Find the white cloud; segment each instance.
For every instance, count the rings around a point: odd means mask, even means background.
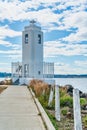
[[[53,22],[57,22],[58,18],[58,15],[54,14],[51,10],[52,9],[44,9],[39,11],[38,11],[36,15],[36,16],[38,20],[41,24],[42,25],[48,25]]]
[[[19,36],[23,35],[22,34],[22,32],[20,32],[10,29],[8,25],[4,25],[6,26],[0,26],[0,45],[2,45],[8,47],[13,47],[11,48],[16,49],[20,48],[20,45],[15,43],[14,45],[12,42],[6,40],[4,39],[8,37],[9,38],[13,38]]]
[[[19,54],[20,55],[21,54],[21,50],[10,50],[4,51],[6,50],[2,51],[4,50],[0,50],[0,54],[9,54],[14,55],[15,53],[15,55]]]
[[[0,64],[0,65],[4,65],[2,66],[6,65],[5,66],[9,64],[10,63],[3,62],[1,63]]]
[[[2,40],[0,40],[0,45],[2,45],[6,47],[11,47],[13,49],[18,49],[16,50],[21,49],[21,46],[18,44],[14,44],[8,41]]]
[[[0,40],[0,45],[7,46],[12,46],[12,43],[8,42],[9,41]]]
[[[7,1],[2,2],[0,1],[0,11],[1,13],[0,13],[1,15],[0,15],[1,20],[8,19],[8,20],[12,21],[12,20],[19,20],[17,19],[20,13],[20,14],[23,13],[26,10],[29,5],[29,4],[26,5],[27,2],[25,3],[24,2],[20,2],[20,1],[9,1],[9,2]],[[24,7],[23,4],[24,4]],[[29,3],[29,2],[28,3]]]
[[[11,21],[16,20],[24,20],[29,18],[31,16],[27,15],[29,14],[29,10],[30,12],[32,8],[35,9],[36,9],[40,6],[40,2],[34,1],[35,0],[31,1],[27,1],[23,2],[19,1],[11,1],[7,2],[9,1],[3,1],[5,2],[0,1],[0,9],[1,15],[0,16],[1,20],[7,19]],[[33,14],[33,11],[32,12]]]
[[[56,75],[57,74],[87,74],[87,69],[78,67],[74,67],[70,65],[72,64],[67,63],[69,64],[61,63],[56,63],[55,66],[55,71],[54,69]],[[60,65],[61,64],[63,65]],[[86,66],[87,66],[87,65],[86,64]]]
[[[69,36],[66,37],[62,40],[69,42],[75,42],[79,41],[77,42],[87,41],[87,28],[86,30],[87,26],[87,10],[86,12],[87,5],[87,1],[85,0],[81,1],[83,0],[77,1],[79,2],[72,0],[71,1],[61,2],[62,3],[58,5],[56,6],[55,6],[53,10],[61,10],[61,11],[58,18],[58,27],[54,27],[51,29],[57,30],[55,29],[60,30],[62,30],[71,31]],[[67,7],[69,7],[72,9],[67,9]]]
[[[8,25],[4,25],[6,26],[0,26],[0,39],[3,39],[7,37],[15,37],[23,35],[21,34],[23,33],[10,29]]]
[[[6,1],[1,0],[0,3],[0,19],[2,22],[2,23],[6,22],[3,20],[7,20],[12,23],[14,21],[21,21],[33,19],[33,18],[37,20],[41,25],[43,29],[43,30],[47,31],[56,30],[61,30],[61,31],[65,30],[70,32],[71,33],[67,36],[61,39],[59,40],[61,41],[49,41],[44,43],[45,47],[44,48],[44,57],[54,57],[59,55],[70,56],[78,56],[80,55],[87,56],[87,45],[85,44],[77,44],[79,43],[83,41],[87,41],[87,11],[85,11],[87,8],[87,0],[81,0],[77,1],[73,0],[30,0],[24,0],[24,2],[21,2],[21,0],[4,0]],[[21,36],[21,32],[19,32],[10,28],[10,26],[6,25],[4,26],[0,26],[0,44],[5,46],[7,47],[11,47],[12,50],[5,51],[1,50],[0,49],[0,54],[3,54],[11,59],[15,60],[19,58],[20,60],[21,56],[21,49],[20,45],[11,43],[9,39],[9,41],[5,41],[7,37],[12,38],[19,36]],[[80,65],[85,66],[82,62],[78,61],[74,63],[76,64],[75,65],[79,66],[78,69],[76,68],[71,67],[69,64],[61,63],[57,64],[59,73],[84,73],[86,69],[82,70],[82,69],[80,66]],[[76,44],[73,44],[74,41]],[[39,7],[42,6],[42,8]],[[66,40],[66,45],[65,43]]]
[[[86,26],[87,28],[87,12],[83,11],[80,12],[76,12],[78,13],[71,14],[63,20],[63,24],[65,25],[65,28],[70,29],[68,28],[72,28],[73,31],[73,27],[75,29],[76,28],[75,32],[74,33],[72,32],[71,31],[70,35],[62,39],[69,42],[78,42],[76,41],[80,42],[83,41],[87,41],[87,31]],[[63,27],[62,28],[63,30]]]
[[[11,66],[6,67],[6,66],[3,67],[2,65],[0,68],[0,72],[11,72]]]
[[[75,61],[75,64],[80,67],[83,68],[87,68],[87,60],[82,60],[84,61]]]
[[[3,54],[6,59],[6,57],[9,58],[11,60],[16,60],[17,62],[17,59],[21,61],[22,55],[22,54],[21,50],[12,50],[4,51],[6,50],[2,51],[4,50],[0,50],[0,54]]]
[[[0,64],[0,72],[11,72],[11,65],[8,63],[3,62],[1,63]]]
[[[75,33],[72,33],[68,36],[62,39],[63,40],[68,42],[72,42],[70,43],[75,42],[75,43],[80,42],[87,41],[87,32],[86,28],[84,28],[79,30]]]
[[[12,58],[10,59],[17,62],[18,61],[20,61],[21,63],[22,59],[22,55],[20,54],[10,54],[9,53],[8,58]]]
[[[47,41],[49,42],[45,42],[44,45],[45,45],[44,48],[44,57],[54,57],[60,55],[69,56],[73,56],[80,55],[87,56],[87,45],[85,44],[67,44],[57,41]]]
[[[29,19],[33,19],[33,18],[40,22],[42,26],[46,26],[47,29],[52,30],[62,29],[63,30],[68,29],[72,27],[74,27],[75,26],[73,25],[78,25],[76,26],[77,28],[80,22],[80,17],[83,20],[85,16],[85,20],[86,18],[86,17],[84,13],[87,13],[83,10],[85,10],[87,1],[85,0],[79,0],[78,2],[73,0],[67,1],[69,0],[41,0],[35,1],[37,0],[27,1],[29,0],[22,2],[17,0],[15,1],[12,0],[12,1],[7,2],[9,1],[0,2],[0,18],[1,20],[8,19],[10,21],[25,20]],[[53,24],[53,22],[57,23],[58,25],[58,27]],[[67,7],[73,7],[69,10],[67,10]],[[41,6],[45,7],[42,9],[40,9],[40,5]],[[76,17],[78,21],[77,20],[76,24],[75,23],[74,24]],[[52,8],[52,9],[49,8],[50,4]],[[61,12],[59,13],[57,13],[57,12],[61,10]],[[54,11],[56,10],[56,14]],[[81,13],[84,12],[83,14]],[[32,10],[33,9],[35,10]],[[83,15],[80,15],[81,14]]]
[[[30,1],[20,2],[16,1],[7,3],[9,2],[0,2],[0,18],[2,21],[6,19],[12,22],[13,21],[25,20],[36,19],[41,25],[42,26],[47,26],[45,27],[49,28],[54,25],[51,23],[56,22],[58,21],[58,18],[59,16],[53,12],[50,8],[47,7],[47,9],[44,4],[48,3],[48,4],[52,4],[50,3],[54,3],[58,0],[50,1],[51,2],[49,3],[50,2],[48,1],[37,1],[34,0]],[[41,6],[39,5],[43,5],[40,3],[44,3],[43,6],[44,7],[46,8],[43,9],[35,10],[36,9],[37,9]],[[34,9],[33,11],[32,8]]]

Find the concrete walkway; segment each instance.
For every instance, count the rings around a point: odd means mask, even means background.
[[[36,104],[35,104],[30,92],[29,91],[26,86],[10,86],[12,87],[8,87],[5,91],[0,94],[0,130],[46,130],[43,122],[39,114],[38,110],[36,106]]]

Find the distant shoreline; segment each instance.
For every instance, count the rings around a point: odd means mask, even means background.
[[[79,74],[81,75],[75,74],[54,74],[54,78],[87,78],[87,74]],[[4,72],[0,72],[0,78],[4,78],[11,77],[11,73]]]
[[[54,75],[54,78],[87,78],[87,74],[81,75],[76,75],[72,74],[74,75]]]
[[[2,78],[11,77],[11,73],[4,72],[0,72],[0,78]]]

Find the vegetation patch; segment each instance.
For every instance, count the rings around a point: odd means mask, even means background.
[[[2,81],[0,81],[0,85],[12,85],[12,79],[6,79]]]
[[[4,87],[0,86],[0,94],[8,87],[2,86]]]
[[[72,91],[73,93],[72,89],[73,91],[72,87],[69,88],[65,87],[61,87],[59,88],[60,94],[60,98],[61,114],[61,121],[57,121],[55,118],[55,95],[54,93],[53,99],[50,106],[48,106],[49,97],[50,93],[50,89],[51,87],[47,84],[40,80],[32,80],[30,84],[30,86],[34,92],[36,96],[45,110],[50,119],[53,124],[55,128],[55,130],[73,130],[74,128],[73,112],[73,98],[72,94],[73,96]],[[83,126],[83,130],[87,130],[87,116],[85,115],[87,115],[86,111],[87,113],[87,110],[82,109],[86,107],[84,106],[87,106],[87,99],[86,97],[84,98],[80,98],[81,108],[82,112],[83,110],[82,118]]]

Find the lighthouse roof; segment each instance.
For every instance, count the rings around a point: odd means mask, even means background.
[[[37,22],[35,20],[31,20],[30,23],[30,25],[29,26],[25,26],[25,30],[41,30],[41,27],[40,27],[35,24]]]

